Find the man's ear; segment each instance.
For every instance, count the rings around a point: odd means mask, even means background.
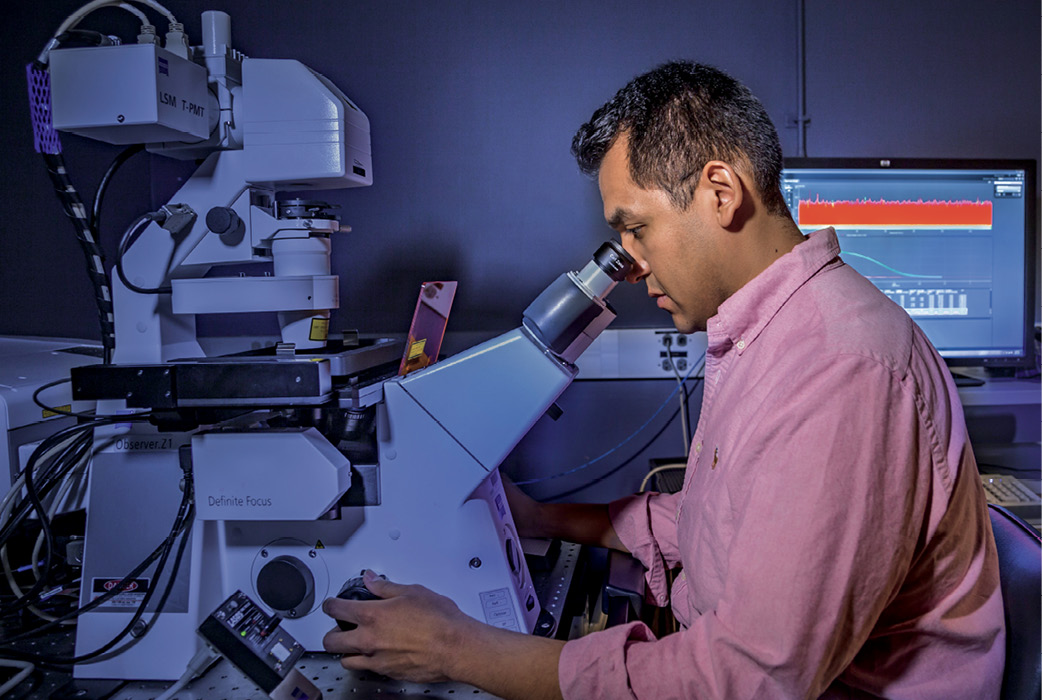
[[[726,162],[714,160],[708,162],[704,167],[702,173],[702,184],[712,196],[712,205],[719,224],[722,228],[730,228],[735,222],[736,217],[743,204],[743,198],[746,194],[741,180],[734,168]]]

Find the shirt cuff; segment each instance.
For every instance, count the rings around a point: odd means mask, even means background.
[[[635,698],[630,688],[629,672],[626,663],[626,650],[631,643],[655,641],[655,636],[646,625],[638,621],[603,630],[568,642],[563,647],[559,662],[558,674],[561,692],[565,700],[576,700],[583,699],[612,700],[618,698],[630,699]]]

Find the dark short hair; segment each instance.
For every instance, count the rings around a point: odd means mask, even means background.
[[[678,61],[664,64],[634,79],[594,113],[589,122],[580,127],[572,142],[572,152],[584,174],[593,176],[598,172],[605,154],[623,132],[627,135],[630,174],[636,184],[644,188],[654,187],[665,191],[677,208],[684,209],[690,204],[702,169],[709,160],[721,160],[739,168],[747,163],[766,209],[773,214],[787,214],[788,210],[780,191],[782,152],[777,132],[761,102],[741,83],[717,68],[690,62]]]

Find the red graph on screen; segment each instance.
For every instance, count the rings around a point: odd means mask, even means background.
[[[992,228],[992,205],[991,201],[905,200],[894,201],[865,199],[828,201],[817,197],[813,200],[800,201],[798,207],[799,223],[801,227],[822,226],[832,226],[842,228],[892,228],[903,227],[926,228]]]

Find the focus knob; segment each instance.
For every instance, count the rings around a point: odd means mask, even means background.
[[[213,207],[208,212],[206,216],[206,224],[208,229],[212,232],[219,235],[239,229],[240,219],[237,213],[232,209],[228,207]]]
[[[347,580],[336,597],[349,600],[377,600],[380,598],[366,588],[361,576]],[[336,621],[341,630],[348,631],[354,629],[358,625],[338,619]]]

